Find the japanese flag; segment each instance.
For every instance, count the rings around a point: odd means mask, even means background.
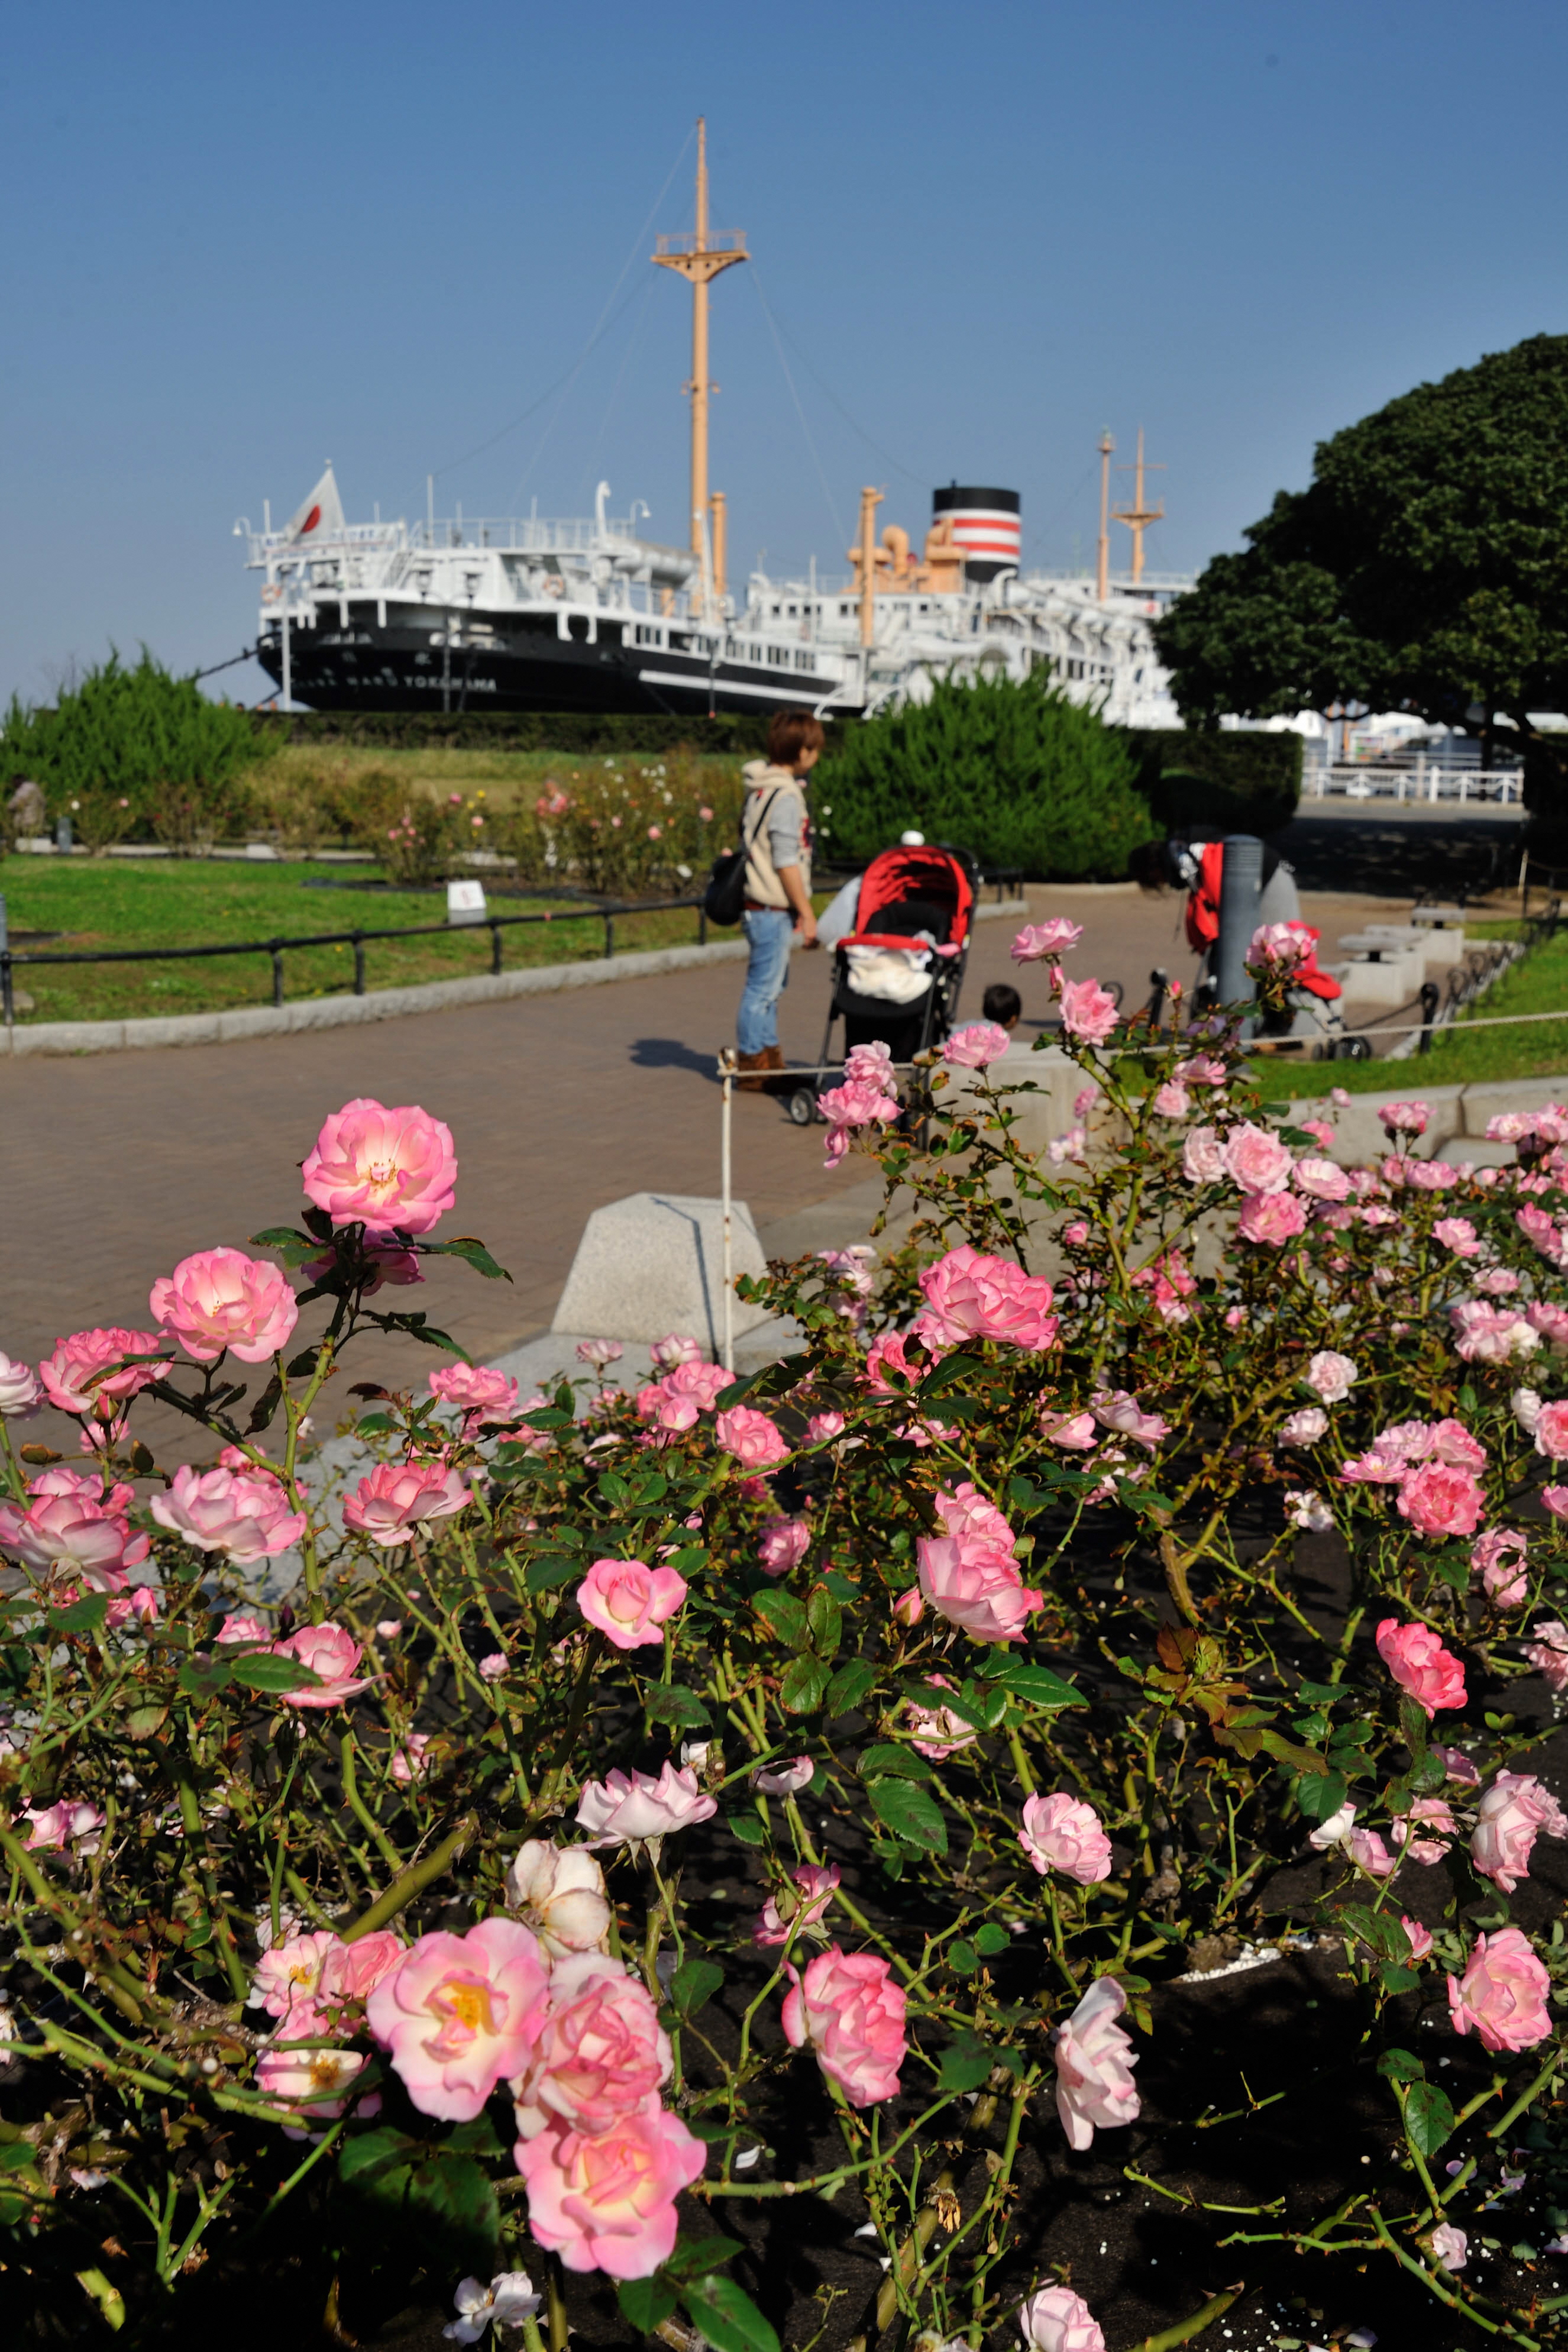
[[[343,530],[345,518],[331,465],[329,461],[321,478],[289,521],[285,536],[291,541],[327,538]]]

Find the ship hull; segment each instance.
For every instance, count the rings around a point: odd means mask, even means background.
[[[698,716],[766,712],[783,708],[816,709],[837,696],[834,708],[844,708],[841,680],[810,669],[785,669],[674,648],[668,642],[657,646],[562,637],[555,631],[504,635],[499,632],[435,647],[427,630],[403,631],[370,625],[348,629],[299,626],[291,631],[289,687],[293,700],[322,710],[564,712],[602,714]],[[282,639],[275,627],[263,637],[257,657],[276,686],[283,685]]]

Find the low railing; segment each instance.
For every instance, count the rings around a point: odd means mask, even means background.
[[[424,925],[375,928],[361,927],[327,933],[275,936],[270,939],[210,945],[116,950],[16,951],[0,943],[0,1005],[5,1027],[15,1026],[15,971],[38,966],[140,962],[265,954],[272,960],[272,1006],[280,1008],[284,1002],[284,955],[287,950],[311,947],[351,945],[354,952],[353,994],[366,994],[365,948],[369,941],[487,929],[491,932],[491,973],[499,974],[503,968],[502,929],[592,919],[604,923],[603,957],[615,953],[614,925],[620,916],[691,908],[698,909],[698,943],[706,944],[707,919],[703,898],[685,897],[637,902],[591,903],[580,907],[519,915],[486,915],[465,923],[437,922]]]
[[[1399,803],[1470,802],[1517,804],[1521,800],[1522,778],[1519,770],[1467,769],[1417,761],[1407,766],[1341,764],[1309,767],[1303,777],[1303,797],[1310,799],[1331,797],[1392,799]]]

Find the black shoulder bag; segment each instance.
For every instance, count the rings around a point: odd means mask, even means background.
[[[746,881],[748,845],[743,817],[741,848],[724,854],[714,861],[704,898],[704,908],[709,921],[724,927],[738,925],[745,910]],[[768,814],[782,786],[777,786],[764,804],[752,840],[767,823]]]

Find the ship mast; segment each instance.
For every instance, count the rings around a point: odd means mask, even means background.
[[[709,233],[705,118],[698,118],[695,235],[660,236],[653,261],[687,278],[693,293],[693,351],[691,380],[685,388],[691,396],[691,547],[701,566],[705,587],[709,573],[706,543],[710,503],[708,489],[708,400],[714,386],[709,383],[708,290],[712,279],[727,268],[748,258],[743,232]],[[722,512],[714,518],[716,541],[723,530]]]
[[[1164,518],[1164,506],[1146,508],[1144,481],[1145,464],[1144,451],[1144,429],[1140,426],[1137,438],[1135,467],[1118,470],[1134,472],[1134,495],[1132,509],[1113,509],[1113,518],[1125,524],[1132,533],[1132,583],[1135,588],[1142,580],[1144,562],[1143,533],[1149,525]],[[1151,464],[1146,470],[1166,470],[1164,464]]]

